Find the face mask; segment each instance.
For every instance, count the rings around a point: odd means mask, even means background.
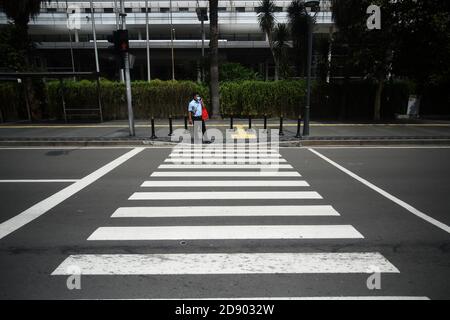
[[[201,98],[199,97],[196,98],[197,101],[201,101]]]

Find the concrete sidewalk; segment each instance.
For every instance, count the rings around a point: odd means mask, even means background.
[[[136,121],[136,137],[130,137],[127,121],[112,121],[101,123],[80,124],[76,123],[66,124],[44,124],[12,123],[0,125],[0,145],[4,146],[19,145],[64,144],[89,145],[116,145],[123,144],[138,145],[142,144],[153,145],[168,144],[172,141],[169,135],[169,121],[164,119],[155,120],[155,131],[157,139],[151,140],[151,127],[149,121]],[[394,123],[353,123],[311,122],[310,136],[299,139],[295,137],[297,132],[297,121],[289,120],[284,120],[283,127],[284,136],[280,136],[281,143],[292,145],[339,144],[408,144],[415,143],[450,144],[450,122],[438,121],[417,121],[413,123],[398,122]],[[230,126],[229,118],[222,120],[212,120],[207,122],[207,128],[219,129],[224,133]],[[234,119],[234,127],[242,133],[246,131],[249,125],[248,120]],[[267,125],[268,129],[279,130],[280,123],[279,119],[269,119]],[[263,119],[252,119],[252,129],[263,129]],[[173,130],[185,128],[183,119],[175,119],[173,123]],[[192,126],[188,127],[192,130]]]

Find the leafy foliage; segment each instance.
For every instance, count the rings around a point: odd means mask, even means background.
[[[258,80],[259,75],[251,69],[244,66],[238,63],[222,63],[219,68],[219,76],[222,82],[234,81],[253,80]]]

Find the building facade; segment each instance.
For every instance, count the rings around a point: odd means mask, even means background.
[[[129,31],[133,67],[132,79],[147,79],[146,40],[146,10],[148,10],[149,39],[151,74],[152,78],[172,79],[172,45],[174,54],[175,78],[198,80],[202,61],[202,28],[196,12],[197,8],[208,8],[210,1],[168,1],[150,0],[148,1],[124,1],[122,10],[126,13],[126,27]],[[36,64],[44,70],[53,71],[72,71],[72,55],[74,63],[75,71],[95,71],[92,13],[90,1],[69,1],[54,1],[42,4],[40,14],[29,24],[29,33],[37,48]],[[259,5],[259,1],[230,1],[219,1],[219,49],[221,61],[237,62],[252,68],[268,79],[273,76],[273,64],[268,43],[258,24],[256,9]],[[120,24],[119,14],[121,1],[92,1],[99,58],[100,71],[105,77],[118,78],[119,62],[111,48],[112,44],[107,39]],[[320,1],[321,9],[317,16],[317,24],[314,32],[326,36],[330,33],[333,27],[330,6],[332,1]],[[287,9],[292,1],[274,1],[276,5],[275,17],[278,23],[287,23]],[[204,46],[206,57],[208,53],[209,21],[204,22],[205,37]],[[0,12],[0,25],[4,25],[8,22],[5,14]]]

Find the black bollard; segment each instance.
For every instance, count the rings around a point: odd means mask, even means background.
[[[155,133],[155,127],[154,118],[152,115],[151,122],[151,130],[152,134],[150,138],[151,139],[157,139],[157,137]]]
[[[283,115],[281,115],[280,118],[280,125],[279,132],[279,136],[284,136],[283,127]]]
[[[250,114],[248,119],[249,123],[248,129],[251,130],[252,128],[252,119]]]
[[[188,118],[186,114],[184,116],[184,129],[187,130],[188,130]]]
[[[169,115],[169,132],[168,136],[172,136],[173,134],[173,128],[172,121],[172,117],[173,116]]]
[[[264,114],[264,130],[267,130],[267,114]]]
[[[233,127],[233,114],[231,114],[230,117],[230,129],[233,129],[234,125]]]
[[[297,125],[297,133],[295,137],[296,138],[300,139],[302,138],[301,133],[301,117],[299,114]]]

